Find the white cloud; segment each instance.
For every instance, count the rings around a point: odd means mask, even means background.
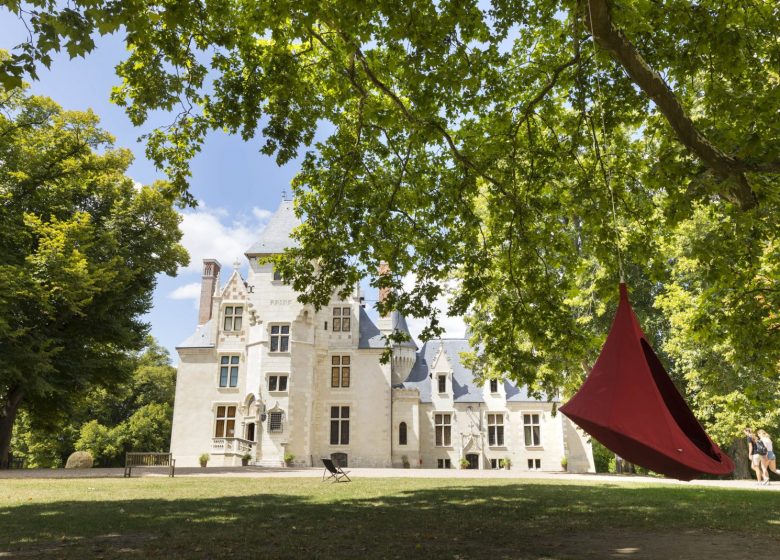
[[[440,312],[439,317],[439,322],[444,330],[442,337],[457,338],[461,338],[465,336],[466,328],[465,322],[461,316],[451,316],[447,315],[448,305],[447,301],[451,293],[457,285],[453,279],[445,284],[444,294],[438,298],[434,303],[434,307]],[[428,322],[426,318],[419,318],[407,317],[407,323],[411,333],[415,339],[419,342],[420,334]],[[416,277],[410,274],[405,277],[403,281],[403,289],[410,292],[414,287]]]
[[[252,212],[255,218],[260,221],[264,221],[268,220],[273,213],[269,210],[263,209],[257,207],[253,207]]]
[[[244,253],[259,236],[271,215],[270,211],[257,208],[253,208],[251,217],[241,216],[233,216],[225,209],[208,207],[201,202],[196,210],[182,212],[181,229],[183,233],[182,243],[190,255],[190,264],[180,272],[200,272],[203,258],[216,258],[222,264],[223,268],[229,270],[236,258],[244,265]]]
[[[183,285],[177,288],[167,296],[171,299],[178,300],[187,300],[191,299],[196,301],[199,300],[201,292],[201,284],[194,282]]]

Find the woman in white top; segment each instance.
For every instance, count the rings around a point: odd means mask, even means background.
[[[779,476],[780,474],[777,469],[776,460],[776,456],[773,450],[773,443],[768,433],[764,429],[759,429],[757,432],[758,437],[760,438],[767,450],[767,455],[763,457],[764,464],[764,468],[770,470]],[[765,483],[768,484],[768,476]]]

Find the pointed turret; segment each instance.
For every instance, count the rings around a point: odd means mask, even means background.
[[[257,241],[246,251],[245,255],[250,258],[265,255],[269,255],[282,253],[287,248],[297,246],[297,242],[291,238],[291,234],[294,228],[298,226],[301,222],[295,214],[292,200],[286,200],[284,197],[276,212],[272,215]]]

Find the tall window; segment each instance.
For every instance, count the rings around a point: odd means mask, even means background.
[[[504,419],[503,414],[488,414],[488,438],[490,446],[504,446],[504,425],[503,421]]]
[[[446,391],[446,375],[441,374],[443,375],[438,375],[438,392],[441,393],[445,393]]]
[[[238,383],[239,359],[239,355],[223,355],[220,359],[220,368],[219,387],[237,387]]]
[[[236,406],[218,406],[216,415],[215,436],[219,438],[228,437],[230,438],[235,437],[235,424]]]
[[[280,411],[274,411],[269,413],[269,432],[283,432],[283,423],[282,425],[283,413]]]
[[[350,356],[346,355],[342,356],[338,355],[333,355],[332,360],[331,387],[340,387],[345,388],[350,386]]]
[[[331,411],[330,440],[330,445],[345,445],[349,444],[349,413],[350,411],[348,406],[332,406]]]
[[[349,332],[351,329],[351,307],[334,307],[333,309],[332,330],[335,332]]]
[[[523,417],[525,444],[527,446],[541,446],[540,435],[540,425],[539,414],[524,414]]]
[[[225,306],[223,328],[224,331],[241,331],[242,321],[243,306]]]
[[[434,414],[435,426],[435,445],[439,447],[447,447],[451,446],[451,414]]]
[[[273,275],[273,281],[281,281],[282,279],[282,277],[281,272],[275,269],[274,268]]]
[[[282,392],[287,391],[287,387],[288,375],[269,375],[268,388],[269,392],[273,392],[277,391]]]
[[[270,352],[289,352],[289,341],[290,325],[271,325],[270,348]]]
[[[493,393],[498,393],[498,380],[492,379],[490,381],[490,392]]]
[[[399,424],[399,445],[407,445],[407,425],[404,421]]]

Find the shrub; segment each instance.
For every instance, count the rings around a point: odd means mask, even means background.
[[[69,456],[65,468],[68,469],[81,469],[92,468],[93,464],[93,459],[91,453],[84,451],[76,451]]]
[[[284,461],[286,464],[290,464],[294,460],[295,456],[294,454],[290,453],[285,453],[284,457]]]
[[[591,439],[595,470],[598,473],[615,472],[615,468],[614,461],[615,463],[614,453],[613,453],[595,440]]]

